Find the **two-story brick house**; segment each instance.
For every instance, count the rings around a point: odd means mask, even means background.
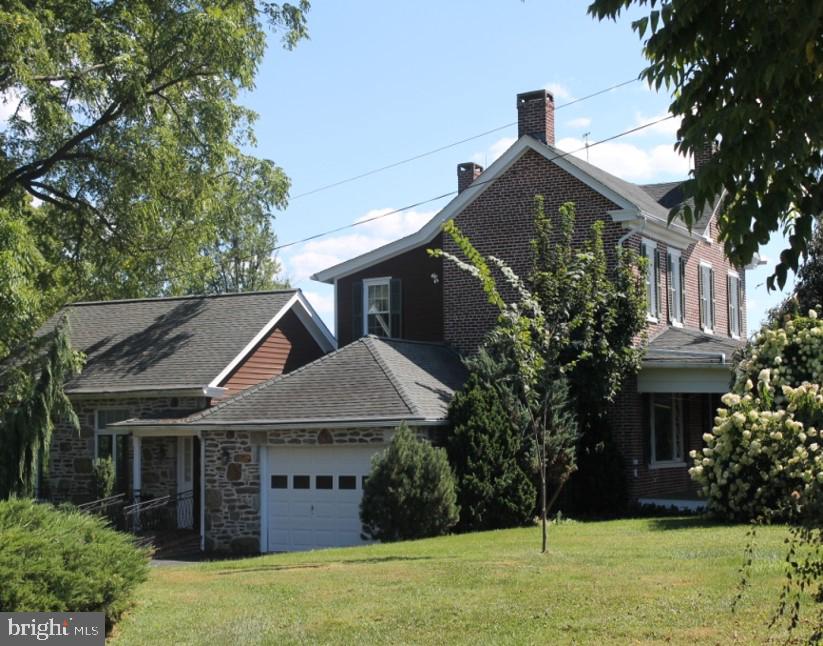
[[[627,381],[611,413],[611,427],[624,459],[631,500],[677,501],[686,505],[694,497],[686,466],[688,450],[700,447],[719,397],[730,383],[730,356],[745,337],[745,274],[727,262],[716,236],[715,213],[705,213],[691,231],[678,222],[666,224],[670,208],[682,200],[681,183],[642,185],[630,183],[554,148],[554,98],[546,90],[518,95],[519,139],[486,170],[472,163],[458,165],[458,194],[418,232],[323,271],[314,278],[335,285],[337,352],[320,343],[297,369],[266,372],[267,356],[250,372],[241,392],[206,407],[201,400],[210,393],[197,390],[198,401],[190,404],[179,398],[173,411],[138,406],[107,421],[108,432],[130,438],[129,457],[134,490],[179,485],[180,476],[196,490],[203,548],[221,551],[277,551],[360,543],[359,501],[372,456],[387,444],[401,421],[432,438],[443,436],[449,401],[466,377],[459,354],[473,353],[497,318],[474,280],[449,263],[428,256],[428,248],[456,250],[441,228],[452,217],[481,252],[502,257],[523,277],[530,270],[534,195],[544,195],[547,214],[569,201],[576,203],[579,240],[586,237],[593,222],[602,220],[610,261],[615,262],[618,245],[648,256],[648,342],[641,372]],[[179,385],[191,385],[184,367],[186,345],[175,330],[185,328],[185,319],[167,323],[161,335],[143,334],[138,343],[119,343],[105,352],[114,359],[119,387],[144,388],[140,358],[145,351],[147,361],[167,360]],[[228,387],[234,365],[225,365],[204,385]],[[55,451],[57,487],[60,483],[61,464],[72,461],[73,443]],[[187,472],[185,437],[191,438],[200,459]],[[240,321],[253,301],[238,300],[223,325],[234,316]],[[109,379],[105,360],[97,365],[98,388]],[[89,427],[102,425],[92,421],[93,399],[81,409]],[[92,455],[91,430],[85,429],[84,459]],[[148,444],[169,445],[155,456]],[[293,337],[294,347],[310,342]]]
[[[544,195],[546,213],[556,213],[560,205],[569,201],[576,203],[578,239],[587,238],[592,222],[602,221],[610,262],[615,262],[617,246],[629,247],[649,258],[647,279],[649,344],[641,373],[628,381],[611,415],[616,438],[626,462],[631,499],[684,500],[694,498],[686,464],[689,449],[701,447],[703,433],[709,430],[719,394],[726,392],[730,379],[729,358],[745,337],[745,272],[729,263],[717,238],[715,212],[705,212],[690,231],[679,222],[666,223],[670,209],[683,200],[681,182],[645,185],[632,184],[554,147],[554,102],[551,93],[544,90],[517,95],[519,139],[485,171],[473,162],[458,165],[458,195],[419,232],[318,273],[315,278],[336,286],[337,336],[342,345],[367,333],[430,342],[442,341],[466,353],[474,350],[494,323],[496,314],[473,279],[450,263],[428,257],[427,249],[440,247],[457,254],[453,242],[441,233],[442,224],[452,218],[481,252],[503,258],[521,277],[529,274],[531,259],[529,243],[533,236],[533,197]]]

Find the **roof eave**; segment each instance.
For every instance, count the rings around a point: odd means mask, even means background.
[[[117,424],[118,428],[139,430],[146,429],[161,430],[171,432],[182,429],[217,430],[225,428],[235,430],[280,430],[318,428],[356,428],[395,427],[403,423],[412,426],[441,426],[448,425],[448,420],[444,418],[389,416],[388,417],[323,419],[265,420],[246,420],[210,421],[202,420],[169,424],[168,422],[154,422],[149,420],[137,421],[124,421]]]
[[[173,385],[165,386],[113,387],[87,388],[65,388],[66,395],[76,398],[131,396],[201,397],[215,398],[225,395],[227,389],[206,384],[204,385],[185,385],[181,386]]]

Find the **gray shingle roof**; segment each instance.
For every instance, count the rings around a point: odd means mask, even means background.
[[[149,420],[132,420],[121,424],[125,426],[144,426],[178,424],[201,426],[245,425],[298,426],[305,423],[385,422],[414,421],[440,422],[446,419],[448,404],[454,392],[465,381],[466,371],[458,354],[445,345],[374,337],[369,336],[358,340],[286,375],[279,376],[252,387],[211,408],[183,419]]]
[[[716,364],[721,365],[729,363],[733,355],[746,342],[725,337],[706,334],[700,331],[686,328],[670,327],[649,341],[644,361],[645,365],[658,365],[662,367],[666,364]]]
[[[90,392],[198,388],[210,383],[288,302],[298,290],[274,291],[215,296],[199,296],[78,303],[65,307],[41,328],[41,333],[51,330],[62,313],[68,313],[72,346],[88,355],[82,374],[66,385],[67,392]]]
[[[641,185],[642,189],[647,192],[650,196],[667,209],[671,209],[681,204],[686,204],[694,210],[694,202],[693,198],[684,199],[683,185],[683,181],[672,182]],[[720,200],[718,195],[718,199],[706,207],[700,217],[694,224],[694,230],[700,232],[704,232]]]

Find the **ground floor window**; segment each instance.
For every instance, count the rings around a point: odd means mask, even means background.
[[[682,463],[684,458],[683,408],[681,396],[671,394],[659,394],[651,396],[650,405],[650,423],[651,463],[655,465],[678,464]]]
[[[128,454],[129,434],[124,431],[106,428],[110,424],[127,419],[131,416],[127,409],[98,409],[95,418],[95,457],[99,459],[111,458],[114,467],[115,477],[114,493],[126,493],[128,489]]]

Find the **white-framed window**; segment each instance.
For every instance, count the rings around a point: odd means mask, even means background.
[[[741,281],[737,272],[731,271],[727,273],[728,329],[729,335],[735,338],[739,338],[741,333],[742,323],[742,298]]]
[[[386,337],[392,337],[391,322],[391,281],[389,277],[368,279],[363,280],[363,318],[364,328],[363,333]]]
[[[684,462],[684,431],[682,398],[677,394],[655,394],[650,397],[650,462],[652,466],[681,466]]]
[[[129,432],[123,429],[106,428],[110,424],[128,419],[132,416],[127,408],[105,408],[95,410],[95,459],[111,458],[114,467],[115,479],[115,492],[126,492],[128,483],[128,454]]]
[[[680,250],[675,249],[669,249],[668,254],[668,279],[669,295],[668,299],[669,313],[669,320],[672,325],[679,326],[683,325],[685,312],[684,273],[684,264]]]
[[[641,240],[641,256],[647,259],[646,278],[647,316],[648,320],[655,322],[659,321],[660,306],[659,287],[658,282],[659,268],[657,248],[656,243],[650,240]]]
[[[698,283],[700,303],[700,326],[703,331],[710,334],[713,333],[715,325],[715,298],[714,271],[710,264],[701,261],[698,268]]]

